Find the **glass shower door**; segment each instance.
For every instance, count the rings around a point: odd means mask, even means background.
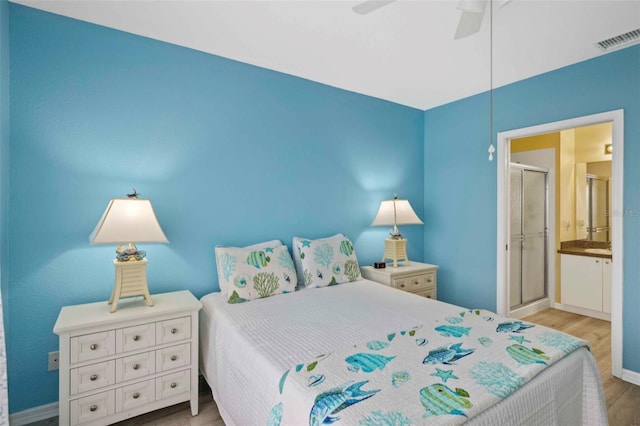
[[[546,297],[546,278],[547,274],[546,261],[546,242],[547,238],[546,219],[546,202],[547,194],[546,181],[547,173],[529,170],[524,169],[523,174],[523,231],[524,235],[522,249],[522,305]]]
[[[547,173],[544,171],[528,169],[521,166],[512,166],[510,170],[510,230],[511,238],[510,261],[510,304],[511,308],[523,305],[547,297]]]

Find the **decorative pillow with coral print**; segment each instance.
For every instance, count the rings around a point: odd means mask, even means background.
[[[256,249],[236,248],[216,248],[216,257],[223,273],[219,278],[221,285],[225,287],[229,303],[239,303],[251,300],[295,291],[297,278],[293,261],[286,246],[282,245],[274,247],[265,247]]]
[[[341,232],[333,236],[320,239],[312,240],[312,239],[294,236],[292,242],[292,252],[296,270],[297,274],[298,282],[296,290],[305,288],[305,282],[301,257],[301,249],[297,247],[301,247],[301,241],[318,241],[329,242],[332,240],[336,240],[340,241],[346,238]]]
[[[297,251],[300,259],[302,272],[302,284],[298,287],[322,287],[354,281],[361,279],[361,274],[354,248],[350,240],[340,234],[331,238],[318,240],[298,239],[294,241],[293,251]]]
[[[220,290],[224,294],[229,295],[234,291],[233,288],[227,287],[228,277],[233,271],[232,264],[234,263],[225,261],[226,256],[224,250],[227,249],[247,249],[251,251],[268,248],[276,247],[282,245],[281,240],[272,240],[258,243],[243,247],[219,246],[215,246],[215,251],[217,272]],[[219,252],[223,256],[219,259]],[[225,279],[222,278],[224,275]]]

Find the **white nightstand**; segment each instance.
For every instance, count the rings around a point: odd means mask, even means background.
[[[192,416],[198,414],[198,313],[202,304],[188,291],[152,295],[155,306],[147,307],[139,297],[121,300],[117,312],[110,313],[107,301],[63,307],[54,326],[54,332],[59,335],[59,425],[105,425],[185,401],[190,401]]]
[[[381,269],[376,269],[371,266],[365,266],[361,268],[362,276],[367,279],[381,283],[402,290],[407,291],[425,297],[433,299],[437,299],[437,272],[438,266],[411,261],[409,265],[404,265],[396,267],[388,267]]]

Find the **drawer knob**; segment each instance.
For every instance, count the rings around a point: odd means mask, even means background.
[[[400,287],[403,288],[406,286],[403,284],[401,284]]]
[[[176,382],[172,382],[170,385],[171,388],[175,388],[177,387],[177,383]]]
[[[170,358],[171,361],[175,361],[177,360],[177,356],[176,355],[172,355]]]
[[[137,363],[133,365],[133,369],[136,370],[140,369],[140,364]]]
[[[426,280],[430,283],[432,282],[432,279],[430,278]]]
[[[177,328],[173,328],[170,330],[171,334],[175,334],[179,331],[178,330]]]
[[[140,393],[137,392],[132,395],[133,399],[138,399],[140,397]]]
[[[139,341],[141,338],[141,336],[137,335],[136,334],[133,338],[133,341]]]
[[[94,343],[90,345],[90,350],[92,350],[92,351],[97,349],[98,348],[98,344]]]
[[[94,374],[90,376],[90,380],[92,381],[96,381],[98,379],[98,375]]]
[[[94,404],[95,405],[91,405],[90,407],[90,410],[91,412],[95,412],[98,408],[98,406]]]
[[[413,283],[414,285],[418,285],[420,283],[418,281],[414,281]]]

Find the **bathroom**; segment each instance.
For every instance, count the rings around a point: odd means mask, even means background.
[[[511,216],[511,243],[509,288],[510,316],[523,317],[550,307],[610,321],[612,256],[611,249],[612,163],[612,123],[593,125],[511,140],[511,179],[510,190]]]

